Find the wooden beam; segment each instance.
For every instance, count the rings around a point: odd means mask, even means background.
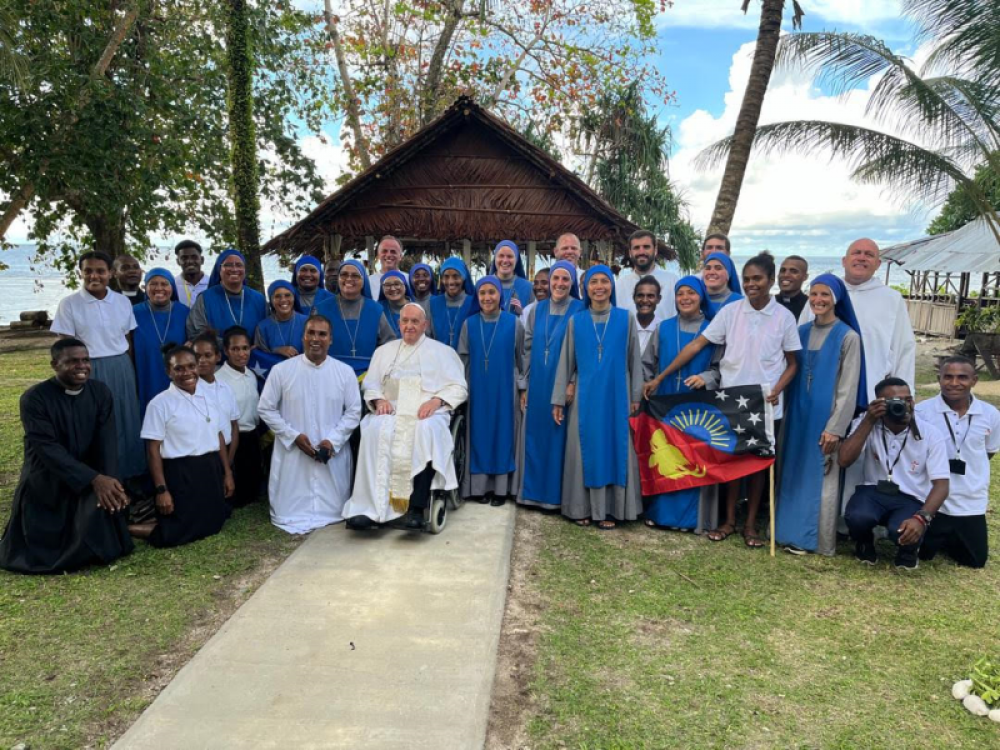
[[[582,269],[586,269],[590,267],[590,240],[583,240],[581,243],[581,257],[579,267]]]
[[[528,258],[528,267],[527,272],[530,279],[534,279],[537,242],[532,240],[528,242],[528,248],[527,252]]]
[[[473,208],[453,206],[436,206],[404,203],[400,204],[390,203],[384,203],[373,206],[361,206],[344,209],[343,213],[370,212],[373,208],[380,209],[389,209],[469,213],[493,213],[514,216],[535,216],[583,219],[599,225],[604,223],[590,214],[585,214],[545,211],[529,211],[512,209],[490,208]]]
[[[375,239],[373,236],[369,235],[365,237],[366,251],[366,255],[368,263],[368,270],[369,274],[375,272],[377,259],[375,252]]]
[[[472,261],[471,240],[467,239],[463,239],[463,259],[470,273],[472,272]]]

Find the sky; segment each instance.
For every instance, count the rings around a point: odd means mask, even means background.
[[[689,219],[701,231],[709,222],[723,167],[707,171],[696,168],[694,159],[703,148],[732,133],[750,68],[759,17],[759,4],[754,0],[746,17],[740,11],[740,0],[675,0],[672,7],[659,16],[656,65],[676,94],[676,101],[657,110],[658,119],[673,130],[674,148],[670,163],[670,178],[689,205]],[[820,154],[813,157],[751,158],[731,234],[735,253],[746,256],[768,248],[778,257],[792,253],[810,256],[840,255],[854,238],[870,236],[884,246],[922,236],[936,207],[906,204],[879,188],[852,183],[846,166]],[[911,46],[911,27],[900,17],[900,0],[799,0],[805,10],[804,31],[855,31],[878,36],[897,52],[921,56]],[[818,119],[862,123],[870,85],[842,97],[833,96],[799,75],[777,74],[772,78],[762,114],[762,124],[792,119]],[[346,163],[338,140],[339,121],[327,125],[325,142],[313,134],[302,138],[305,153],[315,159],[331,193]],[[301,217],[282,215],[265,206],[262,211],[262,234],[268,238]],[[31,219],[23,219],[12,227],[9,239],[23,242]],[[785,30],[791,31],[791,2],[787,4]],[[295,0],[307,7],[313,0]]]

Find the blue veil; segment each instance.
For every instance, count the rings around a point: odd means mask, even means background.
[[[496,268],[495,257],[498,251],[503,247],[507,247],[513,250],[516,259],[514,275],[523,279],[527,279],[527,277],[520,252],[516,243],[509,240],[503,240],[497,244],[492,253],[493,259],[490,264],[489,274],[496,276]]]
[[[233,248],[228,248],[221,253],[216,260],[209,278],[208,287],[213,287],[221,284],[221,267],[226,259],[233,256],[237,257],[246,265],[246,257],[240,252]],[[246,287],[247,281],[245,276],[243,283]]]
[[[166,279],[169,283],[172,289],[172,293],[170,299],[177,302],[179,298],[175,278],[171,272],[161,267],[156,267],[147,271],[144,277],[144,283],[148,285],[149,281],[155,277],[160,277]]]
[[[371,285],[367,270],[361,262],[355,259],[347,259],[342,262],[340,268],[342,270],[344,266],[350,265],[356,269],[361,274],[363,282],[362,291],[362,297],[372,299]]]
[[[582,299],[586,307],[590,308],[590,300],[587,294],[586,289],[591,278],[595,275],[602,274],[608,277],[611,282],[612,289],[611,292],[611,307],[617,307],[617,300],[614,274],[608,266],[599,264],[591,267],[586,272],[584,276],[582,294]]]
[[[570,292],[570,297],[580,300],[581,298],[579,283],[579,279],[576,268],[570,262],[561,260],[556,262],[549,267],[549,278],[551,283],[552,273],[557,270],[563,270],[568,272],[572,280],[572,284]]]
[[[835,306],[834,310],[837,318],[854,330],[861,339],[861,367],[856,404],[858,408],[864,409],[868,405],[863,334],[847,289],[842,279],[829,273],[824,273],[812,280],[810,287],[818,284],[826,286],[831,290],[835,299]]]
[[[499,278],[493,275],[488,275],[477,282],[473,293],[471,297],[471,302],[468,317],[470,317],[481,312],[481,309],[478,298],[478,292],[482,286],[489,284],[494,286],[500,294],[502,299],[503,290],[501,282]]]
[[[740,282],[740,277],[734,263],[730,257],[724,253],[720,252],[713,252],[704,259],[703,265],[710,260],[716,260],[722,263],[726,267],[729,279],[728,280],[729,289],[736,294],[742,294]]]
[[[687,287],[695,291],[700,296],[700,309],[707,320],[711,320],[713,316],[710,311],[707,289],[701,279],[694,275],[690,275],[681,278],[674,286],[674,294],[682,287]]]
[[[451,270],[457,271],[463,278],[464,282],[464,290],[467,295],[474,296],[475,292],[475,288],[468,268],[462,259],[454,256],[445,260],[438,270],[443,277],[444,271]]]
[[[437,283],[433,269],[427,263],[416,263],[411,269],[408,276],[408,281],[412,300],[413,280],[414,273],[418,270],[425,270],[430,274],[431,284],[429,292],[430,297],[437,294]]]

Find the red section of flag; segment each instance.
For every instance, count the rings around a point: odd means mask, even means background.
[[[647,496],[721,483],[747,476],[769,467],[774,463],[774,458],[763,458],[749,454],[733,454],[718,450],[707,443],[658,420],[646,413],[641,412],[630,419],[639,466],[642,494]]]

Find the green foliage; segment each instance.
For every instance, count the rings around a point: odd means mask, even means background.
[[[984,656],[976,662],[972,671],[971,678],[973,683],[972,692],[980,697],[988,704],[992,706],[1000,706],[1000,659],[987,657]]]
[[[975,219],[980,215],[975,203],[971,199],[966,190],[956,189],[948,197],[937,216],[927,228],[928,235],[936,235],[956,230]],[[976,169],[974,180],[987,197],[994,210],[1000,212],[1000,175],[985,165],[981,165]]]
[[[683,269],[695,268],[699,256],[699,237],[683,215],[684,207],[667,175],[671,136],[668,128],[659,126],[654,115],[647,114],[640,87],[634,83],[622,89],[607,92],[598,99],[597,105],[578,119],[577,139],[588,159],[588,181],[608,202],[637,225],[668,241],[677,251]]]
[[[35,221],[31,240],[57,265],[70,270],[80,246],[143,254],[155,235],[195,231],[210,237],[216,247],[233,244],[237,238],[231,191],[226,47],[229,4],[177,0],[169,5],[140,0],[138,20],[100,81],[88,85],[88,72],[102,53],[116,20],[115,3],[69,3],[56,0],[8,0],[5,9],[16,22],[12,33],[17,52],[31,60],[30,84],[20,89],[0,79],[0,192],[9,195],[26,183],[35,184],[37,194],[29,206]],[[254,80],[258,147],[269,156],[260,162],[260,199],[290,212],[305,210],[319,200],[321,183],[313,163],[300,150],[297,141],[301,127],[317,131],[329,111],[322,68],[314,65],[319,46],[311,17],[282,4],[254,3],[247,6],[250,40],[258,75]],[[66,125],[82,86],[90,86],[90,95],[72,125]]]
[[[970,333],[1000,333],[1000,307],[994,306],[989,307],[969,306],[959,316],[957,320],[958,325]]]

